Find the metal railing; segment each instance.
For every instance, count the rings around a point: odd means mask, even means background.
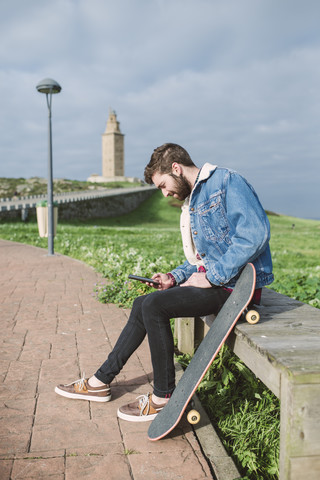
[[[92,191],[93,190],[87,190],[75,192],[63,192],[54,194],[54,201],[60,204],[100,198],[111,196],[123,195],[125,194],[149,190],[156,188],[153,186],[142,186],[144,187],[121,188],[104,189]],[[21,210],[31,208],[35,208],[39,202],[39,201],[48,199],[46,194],[44,195],[39,195],[23,196],[15,198],[0,198],[0,211]]]

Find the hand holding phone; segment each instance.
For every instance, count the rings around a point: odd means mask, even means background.
[[[133,280],[137,280],[144,283],[149,283],[154,285],[155,287],[159,286],[159,282],[156,281],[156,280],[149,278],[135,275],[129,274],[128,278]]]

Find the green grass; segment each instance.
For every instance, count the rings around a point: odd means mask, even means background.
[[[60,222],[55,240],[55,251],[86,262],[103,274],[106,279],[94,288],[100,301],[130,307],[135,296],[151,290],[142,284],[128,281],[127,277],[129,273],[141,274],[149,276],[158,271],[167,272],[184,261],[179,229],[180,210],[173,199],[165,199],[158,191],[134,212],[120,217],[101,220]],[[279,401],[250,371],[240,360],[225,347],[220,353],[199,388],[199,394],[228,451],[233,457],[247,479],[276,479],[278,474],[279,432]],[[320,222],[270,215],[272,237],[271,246],[274,264],[275,281],[271,288],[320,308],[320,273],[319,248]],[[29,223],[0,221],[0,237],[10,240],[47,248],[47,239],[39,239],[36,221],[32,219]],[[190,360],[182,355],[181,364]]]
[[[320,309],[320,260],[319,256],[320,238],[320,222],[281,216],[282,217],[270,217],[272,237],[271,238],[271,246],[275,276],[275,280],[271,287],[272,289],[289,296],[310,304]]]

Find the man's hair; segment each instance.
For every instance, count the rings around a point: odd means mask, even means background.
[[[150,161],[145,168],[144,172],[145,180],[148,184],[153,184],[152,177],[156,172],[163,174],[172,172],[172,164],[175,162],[185,166],[195,166],[188,153],[184,148],[176,144],[172,143],[166,143],[161,146],[153,150]]]

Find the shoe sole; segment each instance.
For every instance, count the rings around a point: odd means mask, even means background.
[[[156,414],[147,415],[137,416],[133,415],[129,415],[122,413],[118,408],[117,414],[118,418],[131,422],[146,422],[154,420],[154,418],[158,415]]]
[[[101,397],[86,395],[77,394],[71,393],[61,390],[57,387],[55,387],[55,393],[62,396],[67,398],[83,400],[99,402],[101,403],[105,402],[109,402],[111,399],[111,395],[105,397]]]

